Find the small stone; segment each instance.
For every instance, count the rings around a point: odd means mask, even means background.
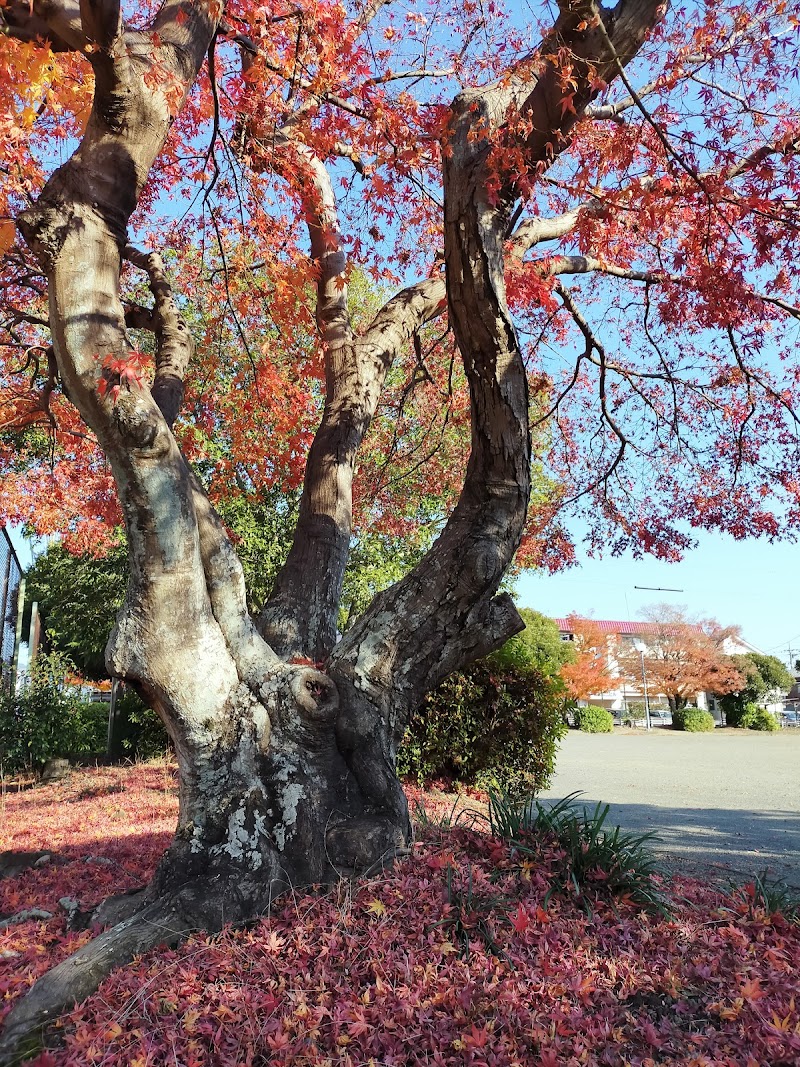
[[[62,780],[70,775],[72,770],[69,760],[64,758],[52,758],[46,762],[42,772],[41,783],[46,784]]]
[[[106,857],[100,856],[89,855],[84,858],[84,863],[98,865],[109,866],[113,865],[114,861]]]
[[[79,902],[74,898],[65,896],[59,899],[58,904],[64,911],[67,914],[68,922],[71,922],[79,909]]]
[[[47,865],[51,863],[52,858],[50,854],[46,853],[38,858],[33,864],[34,868],[40,868]]]

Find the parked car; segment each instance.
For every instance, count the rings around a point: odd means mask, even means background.
[[[670,710],[660,708],[650,709],[651,724],[656,725],[672,725],[672,714]]]

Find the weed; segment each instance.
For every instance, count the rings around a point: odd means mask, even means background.
[[[780,880],[769,880],[767,869],[753,876],[752,881],[742,886],[731,886],[730,896],[738,906],[736,910],[743,912],[752,919],[758,911],[765,912],[768,916],[781,915],[787,922],[800,926],[800,894]]]
[[[491,792],[490,797],[490,825],[493,833],[514,843],[520,851],[535,854],[524,838],[528,835],[551,834],[564,854],[563,881],[554,883],[548,896],[558,888],[566,888],[588,908],[587,891],[607,892],[668,917],[669,909],[656,884],[657,860],[645,845],[656,836],[651,832],[640,834],[623,832],[619,826],[610,829],[606,825],[610,805],[598,803],[592,812],[584,807],[578,811],[574,802],[580,794],[576,792],[551,805],[546,805],[533,797],[521,804],[515,803],[502,794]]]
[[[414,820],[420,828],[446,830],[460,826],[469,829],[474,829],[476,822],[479,822],[486,817],[479,811],[469,808],[463,808],[457,812],[461,797],[457,796],[449,810],[437,816],[429,813],[421,799],[415,799],[412,808]]]
[[[503,899],[499,896],[477,895],[474,890],[471,864],[467,870],[466,887],[460,888],[454,884],[454,868],[449,864],[447,870],[446,893],[448,913],[443,919],[431,924],[429,928],[442,927],[446,929],[453,944],[458,949],[460,958],[470,958],[470,940],[481,939],[492,954],[503,959],[510,964],[508,958],[497,943],[490,925],[490,914],[497,909],[502,909]]]

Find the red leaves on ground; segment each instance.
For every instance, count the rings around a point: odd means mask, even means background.
[[[157,1067],[161,1065],[374,1064],[503,1065],[612,1065],[728,1067],[799,1062],[800,1048],[800,929],[758,911],[750,900],[735,908],[719,891],[690,880],[673,881],[674,918],[670,921],[599,900],[589,917],[561,894],[544,901],[560,857],[543,843],[536,863],[525,863],[506,846],[476,832],[425,830],[411,858],[381,877],[321,895],[293,894],[254,927],[194,938],[175,951],[153,952],[111,975],[98,992],[62,1022],[65,1047],[39,1056],[34,1067]],[[75,773],[68,783],[5,796],[4,848],[53,848],[54,862],[0,883],[2,912],[34,906],[54,908],[59,895],[75,895],[85,905],[149,876],[176,813],[171,770],[163,765]],[[0,986],[6,1007],[37,975],[83,942],[87,935],[64,935],[62,917],[6,928],[0,938]],[[458,913],[471,931],[484,918],[503,956],[493,955],[482,937],[470,941],[466,956],[452,930]],[[86,855],[113,859],[113,865],[86,863]]]

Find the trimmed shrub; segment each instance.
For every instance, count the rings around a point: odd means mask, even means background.
[[[715,722],[713,716],[707,711],[696,708],[684,708],[673,712],[673,729],[689,732],[709,732],[715,730]]]
[[[778,722],[775,716],[765,708],[753,703],[748,703],[745,708],[744,714],[740,717],[738,726],[752,730],[772,732],[777,731],[780,727]]]
[[[442,776],[484,788],[499,787],[518,796],[547,787],[553,772],[558,742],[566,731],[563,688],[559,680],[548,677],[533,669],[516,670],[502,665],[502,660],[489,657],[446,679],[436,690],[427,695],[420,708],[413,714],[398,754],[397,767],[399,775],[422,781]]]
[[[604,708],[597,706],[577,707],[574,713],[576,727],[583,732],[596,733],[613,732],[614,722],[612,714]]]

